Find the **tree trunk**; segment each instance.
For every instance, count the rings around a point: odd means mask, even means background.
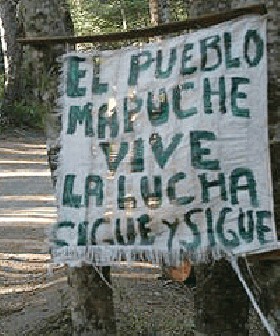
[[[216,261],[213,265],[207,264],[200,265],[196,267],[197,288],[195,297],[196,321],[196,335],[218,336],[219,335],[227,336],[240,335],[248,335],[247,323],[249,315],[249,301],[238,278],[232,269],[230,263],[223,259],[219,261]]]
[[[196,297],[197,335],[247,335],[248,333],[246,326],[248,317],[249,303],[244,290],[229,264],[223,260],[215,263],[212,268],[209,264],[197,266],[197,293]],[[279,142],[280,138],[280,106],[279,81],[280,70],[279,43],[279,17],[280,11],[279,0],[266,2],[269,11],[268,30],[268,70],[269,78],[268,91],[269,105],[268,103],[270,146],[274,192],[275,218],[277,224],[280,220],[280,178],[279,171],[280,157],[279,159],[280,146]],[[276,330],[280,331],[280,299],[279,295],[280,283],[280,266],[278,261],[262,261],[254,263],[253,267],[259,275],[257,280],[261,285],[261,291],[260,300],[263,311],[269,317]],[[238,0],[218,1],[190,0],[186,2],[187,9],[191,16],[205,15],[211,12],[216,13],[238,7],[247,6],[253,4],[263,3],[263,1],[246,1]],[[278,239],[279,237],[279,223],[278,225]]]
[[[166,23],[170,21],[170,0],[149,0],[149,2],[150,16],[152,25],[158,25],[164,23]]]
[[[279,86],[280,76],[280,42],[279,38],[280,24],[279,18],[280,12],[279,0],[266,1],[254,0],[232,0],[232,8],[264,3],[268,9],[267,34],[268,77],[268,118],[269,138],[271,161],[271,166],[273,186],[274,200],[274,207],[275,221],[278,233],[278,240],[280,240],[280,176],[279,172],[280,162],[280,90]],[[265,314],[269,319],[275,330],[279,333],[280,329],[280,261],[272,260],[255,262],[254,267],[257,273],[257,279],[260,283],[261,291],[260,300],[262,308]]]
[[[21,52],[21,46],[15,41],[20,34],[20,25],[17,16],[17,1],[13,0],[0,0],[0,19],[1,43],[4,56],[5,79],[4,102],[3,100],[2,113],[0,118],[3,123],[13,120],[12,107],[15,102],[21,98],[20,84],[21,80],[20,74]]]
[[[116,324],[113,301],[113,291],[110,285],[110,267],[103,267],[100,271],[106,282],[104,281],[92,266],[69,268],[69,283],[71,291],[72,328],[73,326],[72,335],[95,336],[116,336]]]
[[[49,159],[54,185],[56,181],[57,157],[59,153],[60,118],[59,113],[56,113],[56,102],[58,95],[58,81],[59,65],[56,58],[60,56],[66,51],[66,45],[56,45],[50,46],[25,46],[24,51],[24,59],[23,66],[25,77],[24,85],[26,90],[26,101],[34,101],[44,105],[47,111],[46,118],[46,124],[47,146]],[[82,266],[84,267],[69,269],[68,277],[72,299],[71,304],[73,332],[74,335],[115,335],[116,332],[112,289],[106,285],[92,266]],[[73,35],[73,28],[69,10],[66,0],[47,0],[43,1],[33,0],[22,0],[20,11],[22,16],[25,35],[29,37],[36,36],[54,36]],[[103,269],[105,279],[109,277],[109,268]]]
[[[56,59],[66,51],[66,45],[62,44],[55,44],[53,45],[37,45],[39,46],[24,45],[23,58],[21,70],[22,74],[22,85],[24,88],[25,95],[24,99],[27,105],[36,103],[43,106],[45,112],[45,128],[47,140],[47,147],[51,170],[54,181],[57,164],[56,162],[59,149],[59,145],[58,141],[60,133],[60,117],[56,107],[56,102],[58,95],[58,81],[59,65]],[[37,1],[35,0],[21,0],[19,11],[23,27],[24,35],[28,37],[38,36],[56,36],[73,35],[74,32],[67,1],[63,0],[58,1],[54,0]]]

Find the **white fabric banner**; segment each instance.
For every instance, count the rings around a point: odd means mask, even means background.
[[[57,188],[58,206],[58,222],[53,231],[53,253],[55,261],[74,263],[83,261],[109,265],[121,259],[134,260],[142,258],[156,262],[177,263],[184,254],[194,261],[202,261],[210,254],[217,258],[224,254],[250,253],[273,248],[277,240],[274,223],[267,127],[267,85],[266,18],[257,16],[248,16],[192,33],[154,43],[117,50],[88,53],[67,53],[63,59],[63,93],[61,102],[63,107],[60,157]]]

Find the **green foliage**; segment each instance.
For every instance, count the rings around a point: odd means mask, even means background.
[[[81,35],[116,32],[128,29],[134,29],[146,26],[149,24],[149,7],[148,0],[114,0],[110,1],[102,0],[70,0],[72,18],[74,25],[76,34]]]
[[[72,19],[76,35],[89,35],[116,32],[144,28],[152,25],[151,24],[149,6],[149,0],[69,0]],[[176,21],[186,19],[187,16],[186,7],[184,0],[170,0],[170,6],[169,10],[170,14],[170,21]],[[94,46],[100,49],[112,49],[124,47],[132,44],[132,41],[124,41],[111,43],[102,43]],[[144,42],[149,42],[149,38],[139,38],[133,42],[137,43]],[[92,44],[79,45],[82,49],[92,48]]]
[[[187,19],[187,12],[185,8],[186,7],[185,2],[185,0],[171,0],[171,21],[179,21]]]
[[[15,102],[12,108],[13,109],[12,113],[14,121],[14,125],[20,127],[30,127],[35,129],[42,130],[44,127],[44,121],[47,110],[46,106],[43,105],[35,102],[31,103],[27,103],[23,101],[19,101],[21,102]]]
[[[47,107],[42,104],[35,102],[26,102],[24,100],[20,101],[15,101],[12,106],[1,106],[5,109],[5,113],[12,116],[12,125],[19,127],[26,127],[41,130],[44,128],[44,119],[47,112]],[[5,78],[4,74],[0,74],[0,101],[4,102]]]
[[[142,28],[146,27],[151,25],[150,21],[149,6],[149,0],[74,0],[70,0],[71,13],[76,35],[83,35],[114,32]],[[171,21],[176,21],[185,19],[187,15],[185,7],[184,0],[170,0],[170,17]]]

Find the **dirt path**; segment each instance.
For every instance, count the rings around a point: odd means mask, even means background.
[[[65,268],[57,267],[51,272],[50,267],[50,256],[48,252],[48,233],[56,218],[56,212],[55,201],[47,161],[44,137],[24,132],[15,136],[2,136],[0,140],[0,289],[0,335],[70,335],[69,318],[69,300],[67,291],[66,274]],[[114,293],[114,298],[118,323],[119,335],[188,335],[192,324],[190,312],[186,315],[184,310],[190,311],[192,293],[188,292],[188,297],[179,294],[185,289],[176,284],[169,284],[165,287],[163,282],[155,281],[160,274],[160,270],[156,268],[145,267],[145,272],[142,267],[131,269],[124,268],[112,270]],[[176,298],[182,301],[183,305],[177,305]]]
[[[0,335],[21,335],[25,334],[52,316],[59,315],[67,303],[62,301],[66,294],[66,283],[65,270],[61,268],[56,268],[53,275],[49,273],[50,257],[48,250],[48,233],[56,218],[55,199],[53,193],[47,161],[43,136],[21,132],[15,136],[1,136],[0,143],[0,282]]]
[[[69,300],[65,267],[61,266],[50,270],[50,260],[48,238],[48,234],[52,225],[56,219],[56,212],[55,201],[47,161],[44,138],[40,135],[25,133],[14,136],[0,136],[0,335],[10,336],[33,335],[71,335]],[[129,268],[125,267],[111,270],[114,290],[114,302],[119,336],[146,336],[193,335],[193,290],[178,283],[159,281],[160,269],[148,267]],[[263,334],[255,331],[254,336]]]

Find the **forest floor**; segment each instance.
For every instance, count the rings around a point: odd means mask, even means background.
[[[70,302],[67,283],[67,271],[63,265],[52,267],[49,251],[48,235],[53,224],[56,220],[56,211],[55,200],[47,160],[44,137],[39,133],[17,130],[10,133],[5,133],[0,136],[0,335],[10,336],[33,335],[71,335]],[[118,335],[127,336],[141,335],[146,336],[193,335],[194,325],[194,311],[193,306],[194,290],[179,283],[158,279],[162,269],[143,264],[137,267],[112,268],[112,285],[114,289],[114,298]],[[253,336],[264,335],[259,327],[255,325]]]

